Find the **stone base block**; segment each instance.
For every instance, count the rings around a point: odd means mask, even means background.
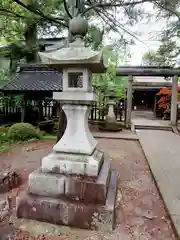
[[[49,173],[45,173],[38,169],[33,172],[29,175],[28,190],[29,193],[35,194],[43,196],[49,196],[58,198],[64,195],[65,196],[73,200],[78,200],[82,202],[89,203],[101,204],[105,204],[110,175],[110,160],[107,155],[105,158],[99,174],[97,178],[85,177],[74,175],[69,175],[71,176],[61,174]]]
[[[70,198],[73,199],[77,199],[81,201],[86,203],[105,204],[109,182],[110,177],[111,173],[110,168],[110,159],[106,156],[105,159],[100,171],[100,172],[96,180],[95,180],[88,178],[83,178],[71,177],[67,179],[65,189],[65,195]]]
[[[43,172],[49,173],[50,172],[54,173],[67,174],[74,174],[81,175],[94,176],[94,177],[98,176],[100,168],[102,164],[104,157],[104,153],[97,149],[95,149],[95,150],[91,156],[80,154],[57,153],[54,152],[43,158],[42,161],[41,167]]]
[[[64,198],[59,199],[50,197],[44,197],[30,194],[26,191],[21,192],[16,201],[16,212],[18,218],[24,218],[61,225],[66,225],[86,229],[93,229],[107,231],[107,229],[111,229],[114,228],[115,218],[115,206],[117,187],[117,177],[115,172],[112,172],[109,185],[106,203],[105,205],[89,204],[83,204],[78,201],[74,200],[69,201],[68,199]]]

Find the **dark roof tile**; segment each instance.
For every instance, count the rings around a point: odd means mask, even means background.
[[[20,65],[19,67],[19,71],[15,74],[14,74],[9,82],[0,89],[3,91],[61,91],[62,89],[62,74],[57,71],[53,69],[51,69],[44,65],[38,65],[33,64],[29,65],[25,64],[26,65]]]

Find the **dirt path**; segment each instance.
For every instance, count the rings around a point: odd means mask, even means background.
[[[95,240],[99,239],[108,240],[169,240],[176,240],[169,220],[166,213],[162,202],[157,191],[145,158],[137,141],[132,141],[103,139],[99,139],[100,144],[100,148],[108,152],[113,159],[112,163],[112,167],[118,171],[119,181],[118,199],[121,199],[121,202],[117,201],[117,225],[115,231],[112,233],[100,233],[89,231],[74,229],[67,227],[59,227],[48,224],[36,223],[34,221],[20,220],[15,218],[14,211],[10,219],[11,226],[19,228],[19,227],[24,231],[28,230],[35,235],[44,234],[45,231],[47,235],[56,235],[60,234],[65,236],[67,240],[86,240],[90,239]],[[51,151],[53,142],[51,141],[40,141],[21,146],[15,147],[8,152],[1,155],[0,158],[0,169],[10,167],[19,171],[25,183],[29,173],[40,165],[41,158]],[[8,226],[8,218],[6,222],[1,223],[1,228],[0,230]],[[18,191],[18,189],[11,193],[13,200]],[[12,208],[15,207],[14,200],[12,206]],[[23,238],[27,240],[31,238]],[[25,187],[24,184],[21,188]]]

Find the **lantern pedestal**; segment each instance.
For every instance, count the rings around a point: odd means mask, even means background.
[[[88,119],[90,111],[90,107],[86,105],[73,105],[67,104],[63,106],[63,109],[66,115],[67,119],[67,126],[64,134],[60,141],[53,147],[53,151],[58,152],[70,153],[85,154],[91,155],[93,152],[97,144],[97,142],[92,136],[92,135],[89,130],[88,125]]]
[[[109,156],[105,154],[97,148],[97,142],[93,137],[88,127],[88,118],[90,107],[89,105],[64,104],[63,108],[67,117],[67,127],[64,135],[60,140],[53,148],[53,152],[42,159],[41,167],[30,174],[27,189],[19,194],[16,201],[17,206],[17,217],[22,218],[26,218],[56,224],[60,224],[87,229],[100,230],[114,228],[116,195],[117,187],[117,177],[115,171],[111,171],[110,164],[110,160]]]
[[[42,168],[37,169],[29,175],[28,188],[20,193],[16,200],[16,209],[17,217],[47,222],[54,224],[65,225],[86,229],[106,231],[112,230],[115,225],[115,209],[117,185],[117,176],[115,171],[111,171],[110,166],[110,158],[101,153],[101,157],[102,163],[97,177],[88,177],[87,175],[67,174],[59,174],[55,172],[47,173],[43,172]]]

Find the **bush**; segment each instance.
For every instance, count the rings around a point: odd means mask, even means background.
[[[12,142],[19,141],[25,141],[29,139],[35,138],[38,139],[40,138],[40,134],[39,133],[36,129],[35,127],[28,123],[15,123],[17,124],[13,124],[9,129],[8,133],[8,137],[9,141],[14,141]]]
[[[7,135],[9,128],[4,125],[5,126],[0,126],[0,143],[8,142],[8,133]]]
[[[5,132],[0,132],[0,143],[8,142],[8,140],[7,133]]]
[[[9,127],[7,127],[4,125],[2,126],[0,126],[0,133],[7,133],[9,129]]]

